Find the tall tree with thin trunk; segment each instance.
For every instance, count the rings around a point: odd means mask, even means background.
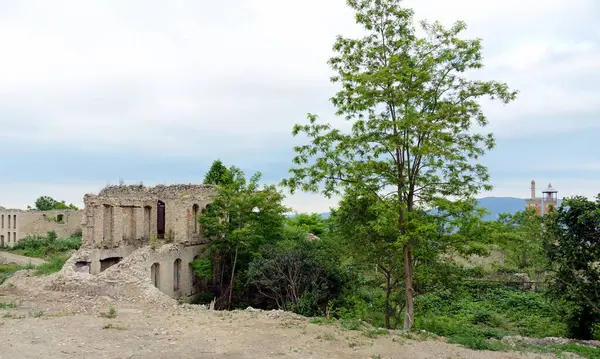
[[[355,10],[357,23],[367,32],[364,37],[355,39],[338,36],[333,49],[337,54],[328,62],[337,74],[331,80],[342,87],[332,99],[338,116],[344,117],[352,126],[336,128],[328,123],[319,123],[316,115],[308,114],[309,123],[294,125],[293,134],[308,136],[308,144],[295,147],[296,155],[290,177],[281,182],[293,191],[298,189],[323,193],[327,196],[340,193],[348,185],[373,194],[396,210],[397,242],[402,249],[406,298],[404,328],[410,329],[413,324],[412,252],[419,242],[411,225],[411,216],[419,206],[423,208],[435,205],[437,200],[451,198],[470,198],[483,189],[490,189],[487,169],[476,160],[494,146],[493,134],[482,134],[476,127],[483,128],[488,122],[478,101],[484,97],[508,103],[516,98],[517,92],[510,90],[506,84],[494,81],[471,80],[465,73],[483,68],[481,40],[460,38],[467,25],[458,21],[448,30],[438,23],[421,22],[422,35],[417,34],[413,21],[413,10],[400,7],[401,0],[348,0],[347,4]]]

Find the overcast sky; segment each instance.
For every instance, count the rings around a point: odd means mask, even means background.
[[[86,0],[0,0],[0,206],[22,208],[43,194],[81,205],[84,193],[96,193],[108,182],[116,185],[121,177],[127,183],[199,183],[214,158],[242,168],[248,174],[261,170],[265,181],[275,183],[286,175],[293,157],[291,128],[309,112],[329,118],[334,110],[328,100],[337,90],[329,81],[330,70],[326,62],[333,55],[331,48],[337,34],[351,36],[360,32],[344,0],[232,0],[228,1]],[[551,181],[561,197],[573,194],[594,195],[600,191],[599,106],[600,102],[600,2],[596,0],[406,0],[405,4],[415,9],[417,19],[439,20],[448,26],[457,19],[468,22],[467,36],[483,38],[486,69],[481,73],[490,79],[504,81],[520,91],[519,99],[508,106],[486,106],[492,130],[497,134],[497,148],[483,159],[490,169],[495,190],[485,195],[528,197],[530,180],[535,179],[541,187]],[[318,195],[297,194],[286,201],[300,211],[325,211],[335,202]]]

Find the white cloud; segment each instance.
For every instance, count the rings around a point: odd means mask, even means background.
[[[330,70],[327,63],[336,34],[354,36],[361,32],[344,0],[308,0],[300,2],[273,0],[235,0],[226,2],[182,1],[55,0],[8,1],[0,5],[0,41],[3,50],[0,62],[0,140],[40,146],[70,146],[75,150],[149,152],[160,150],[177,155],[247,152],[250,147],[264,147],[267,155],[274,138],[288,137],[293,123],[304,120],[306,112],[315,112],[328,120],[333,112],[329,100],[337,88],[329,83]],[[417,19],[439,20],[448,25],[457,20],[466,20],[469,36],[483,38],[486,68],[481,76],[503,81],[521,91],[518,101],[508,106],[486,105],[492,128],[502,138],[575,129],[593,129],[599,126],[597,121],[585,120],[578,114],[599,112],[600,47],[593,37],[600,24],[600,4],[595,0],[406,0],[405,5],[414,7]],[[298,198],[296,206],[321,211],[328,206],[318,196]],[[0,198],[16,205],[31,201],[25,196]],[[10,189],[10,196],[26,187],[15,186]],[[80,188],[72,188],[73,198],[79,197]]]
[[[3,99],[0,108],[14,116],[0,118],[2,125],[17,116],[22,118],[20,126],[2,134],[23,140],[53,142],[76,141],[80,145],[138,146],[142,143],[165,138],[165,129],[175,133],[165,139],[174,152],[191,150],[179,138],[191,133],[247,134],[253,136],[288,135],[291,125],[310,111],[331,115],[328,99],[336,89],[327,82],[330,71],[326,64],[335,36],[359,34],[351,11],[342,0],[325,2],[316,0],[294,3],[271,0],[226,2],[89,1],[17,2],[5,7],[0,24],[0,41],[3,45],[3,55],[0,59],[0,93]],[[576,71],[596,71],[600,62],[600,50],[586,41],[571,47],[573,36],[563,31],[567,24],[577,24],[588,18],[598,6],[592,0],[514,1],[482,1],[408,0],[406,6],[414,6],[417,18],[438,19],[447,24],[459,19],[468,21],[470,36],[483,36],[489,62],[493,65],[489,73],[522,90],[521,100],[506,108],[490,108],[491,117],[498,117],[498,127],[512,118],[576,109],[596,109],[598,90],[578,93],[562,90],[560,80]],[[544,56],[553,51],[570,57],[561,64],[543,64]]]

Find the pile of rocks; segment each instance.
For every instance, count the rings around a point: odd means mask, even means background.
[[[97,275],[92,275],[85,271],[78,270],[75,264],[90,257],[90,249],[81,249],[72,255],[60,272],[48,278],[44,288],[49,290],[65,292],[74,292],[88,296],[106,296],[116,299],[125,299],[130,302],[145,302],[156,305],[172,306],[176,301],[163,293],[153,285],[145,270],[145,266],[152,250],[148,245],[135,251],[120,262],[108,268]],[[160,252],[172,250],[173,244],[162,246],[155,251]]]

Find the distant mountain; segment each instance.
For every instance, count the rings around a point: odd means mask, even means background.
[[[501,213],[507,213],[512,214],[525,209],[525,199],[521,198],[509,197],[486,197],[478,199],[480,206],[486,209],[491,213],[485,216],[484,215],[484,220],[490,220],[492,221],[497,219]],[[330,212],[326,212],[320,214],[322,218],[326,219],[330,216]],[[560,205],[560,199],[558,204]]]
[[[501,213],[508,213],[512,214],[525,209],[525,199],[521,198],[509,197],[485,197],[477,200],[480,206],[488,210],[491,214],[484,216],[484,220],[496,220]]]

